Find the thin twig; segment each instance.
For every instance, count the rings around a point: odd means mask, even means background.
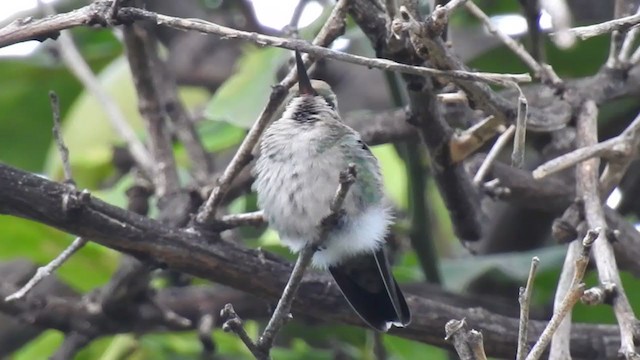
[[[463,104],[467,105],[468,103],[468,98],[466,94],[462,91],[458,91],[454,93],[443,93],[437,94],[437,99],[444,104]]]
[[[108,118],[110,123],[114,129],[127,144],[127,146],[132,156],[140,168],[149,178],[153,178],[153,163],[150,155],[145,147],[137,137],[136,133],[130,126],[124,115],[115,102],[102,87],[95,75],[82,56],[75,45],[70,35],[67,31],[62,31],[57,42],[62,59],[68,68],[97,100]],[[49,3],[42,3],[43,7],[52,15],[53,9]]]
[[[528,355],[525,360],[535,360],[540,358],[551,340],[554,333],[564,318],[571,310],[575,304],[580,298],[584,292],[585,286],[582,282],[589,260],[589,252],[596,236],[592,234],[601,231],[598,229],[593,232],[589,232],[582,242],[582,250],[578,258],[575,262],[575,269],[571,287],[558,308],[554,310],[552,317]]]
[[[185,148],[191,162],[190,170],[197,182],[202,186],[209,184],[214,170],[213,157],[206,150],[195,127],[195,123],[182,101],[178,95],[178,87],[175,77],[164,60],[157,58],[156,63],[158,70],[162,75],[155,78],[158,80],[158,92],[162,99],[163,106],[169,118],[173,123],[173,129],[178,138]]]
[[[156,195],[161,198],[171,194],[176,194],[180,188],[180,183],[166,118],[166,113],[162,106],[164,98],[158,91],[158,84],[162,81],[156,78],[161,75],[160,60],[157,51],[157,46],[154,33],[148,29],[148,25],[141,23],[137,24],[125,25],[123,31],[127,57],[136,89],[139,111],[143,119],[148,135],[149,148],[153,160],[152,171],[154,177],[150,178],[154,184]]]
[[[508,48],[518,57],[533,71],[536,76],[546,83],[558,87],[562,86],[562,81],[550,66],[544,67],[533,58],[522,45],[505,33],[501,31],[493,25],[489,17],[476,5],[471,0],[465,3],[466,9],[474,16],[481,20],[490,33],[496,36]]]
[[[575,263],[580,254],[582,245],[577,241],[572,241],[568,246],[560,276],[556,288],[556,292],[554,298],[554,312],[559,310],[563,300],[570,291],[575,269]],[[572,313],[568,312],[554,333],[550,344],[549,359],[567,359],[571,358],[570,351]]]
[[[290,37],[298,38],[298,24],[304,10],[309,2],[309,0],[300,0],[296,6],[290,20],[289,24],[284,27],[283,32]]]
[[[220,220],[216,222],[216,229],[224,230],[231,229],[236,227],[245,226],[253,226],[255,227],[265,225],[264,213],[260,210],[254,212],[234,214],[226,215],[222,216]]]
[[[122,8],[119,14],[120,18],[132,20],[153,20],[159,25],[184,30],[192,30],[221,36],[226,39],[241,39],[250,41],[262,46],[273,46],[307,53],[315,57],[333,59],[363,66],[397,72],[423,76],[439,76],[471,81],[480,81],[503,86],[511,82],[531,82],[530,74],[508,74],[473,72],[457,70],[446,71],[418,66],[407,65],[384,59],[376,59],[350,54],[311,44],[305,41],[262,35],[230,28],[219,25],[199,19],[185,19],[163,15],[136,8]]]
[[[228,191],[233,180],[250,160],[253,149],[276,111],[284,100],[288,90],[297,80],[296,68],[292,68],[289,73],[279,84],[275,86],[268,103],[244,139],[239,148],[219,179],[217,185],[213,190],[202,208],[196,217],[196,224],[203,225],[213,221],[217,208]],[[314,40],[315,47],[320,48],[329,44],[344,32],[346,14],[348,2],[347,0],[340,0],[333,9],[328,19]],[[305,63],[307,67],[314,62],[312,57],[304,56]],[[215,27],[219,25],[210,24]],[[225,28],[232,31],[236,30]]]
[[[518,100],[518,109],[516,122],[516,126],[512,156],[511,157],[513,166],[517,168],[523,168],[524,164],[525,152],[526,126],[528,115],[528,103],[521,90]]]
[[[220,315],[222,319],[226,319],[221,328],[226,332],[234,332],[241,340],[253,355],[259,360],[264,360],[268,359],[268,355],[266,355],[258,349],[256,345],[247,333],[243,326],[242,320],[237,314],[231,304],[226,304],[221,311]]]
[[[615,69],[621,68],[626,64],[621,59],[622,55],[622,51],[627,33],[624,31],[618,30],[614,30],[611,35],[610,48],[608,58],[605,64],[608,68]],[[633,3],[626,0],[616,0],[614,8],[614,18],[621,18],[621,17],[633,15],[633,12],[630,5]]]
[[[75,186],[75,183],[73,179],[72,172],[69,160],[69,151],[65,144],[61,134],[61,127],[60,110],[59,99],[57,95],[54,91],[50,91],[49,94],[53,117],[53,136],[59,153],[61,157],[64,174],[65,183]]]
[[[449,0],[446,4],[442,6],[438,5],[433,11],[431,15],[432,19],[437,19],[445,17],[448,18],[451,12],[452,12],[459,7],[465,4],[468,0]]]
[[[612,32],[616,30],[624,31],[640,24],[640,14],[633,15],[597,24],[587,26],[571,28],[569,31],[577,36],[582,40]],[[557,35],[557,33],[552,33],[553,37]]]
[[[619,52],[618,59],[621,63],[625,64],[629,64],[631,57],[631,52],[636,42],[637,37],[640,32],[640,27],[636,26],[627,32]],[[636,14],[640,14],[640,6],[636,13]]]
[[[601,197],[607,198],[617,185],[619,184],[631,163],[638,156],[638,148],[640,144],[640,112],[631,123],[617,138],[626,141],[630,150],[630,154],[624,156],[620,159],[616,158],[612,158],[607,164],[600,178],[600,183]]]
[[[622,141],[616,137],[589,147],[579,148],[571,152],[555,158],[537,167],[532,173],[533,177],[537,179],[541,179],[554,173],[558,172],[595,157],[619,157],[628,153],[631,149]]]
[[[53,260],[44,267],[39,267],[35,275],[20,289],[14,293],[6,297],[5,302],[21,299],[41,281],[52,273],[68,260],[72,255],[84,246],[88,242],[82,237],[77,237],[68,247]]]
[[[532,173],[533,177],[537,179],[541,179],[554,173],[558,172],[595,157],[614,158],[624,157],[631,153],[632,149],[629,144],[629,140],[625,135],[621,135],[591,146],[580,148],[566,154],[557,157],[537,167]]]
[[[347,170],[340,172],[340,176],[338,189],[330,205],[331,213],[321,221],[319,225],[320,229],[319,235],[311,242],[304,247],[299,254],[287,284],[273,314],[256,345],[260,351],[268,355],[275,339],[277,333],[284,324],[290,313],[291,306],[294,298],[307,267],[309,266],[315,253],[318,248],[325,240],[330,230],[333,228],[335,221],[340,215],[343,203],[351,186],[355,181],[357,175],[355,165],[350,163]]]
[[[529,312],[531,297],[533,290],[534,281],[538,266],[540,261],[538,257],[533,257],[531,263],[529,274],[525,288],[520,288],[518,300],[520,304],[519,330],[518,337],[518,344],[516,360],[523,360],[525,357],[528,350],[527,345],[528,335]]]
[[[167,325],[173,328],[184,329],[189,329],[192,325],[191,320],[177,313],[170,308],[166,307],[161,303],[156,300],[158,299],[154,297],[150,297],[149,301],[158,311]]]
[[[480,147],[489,140],[493,138],[497,132],[501,131],[504,127],[498,117],[490,115],[469,128],[457,134],[452,135],[449,142],[449,147],[451,162],[455,164],[465,159],[472,154]]]
[[[4,301],[11,301],[21,299],[39,283],[66,262],[70,257],[88,242],[83,237],[77,237],[68,247],[53,260],[45,266],[38,268],[35,275],[20,289],[14,293],[6,297]],[[65,182],[69,187],[69,191],[74,191],[76,188],[72,175],[71,168],[69,161],[69,152],[64,142],[60,128],[60,115],[59,100],[55,92],[51,91],[49,93],[53,116],[53,134],[55,143],[60,154],[65,176]]]
[[[511,125],[499,136],[495,143],[492,147],[476,173],[473,179],[474,185],[479,186],[483,180],[490,168],[493,163],[504,147],[506,146],[513,135],[516,129],[515,125]]]

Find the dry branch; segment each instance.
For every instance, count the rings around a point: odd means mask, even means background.
[[[588,226],[593,229],[597,228],[601,230],[594,244],[594,257],[598,272],[599,283],[606,286],[612,283],[615,287],[615,295],[613,299],[613,307],[620,329],[621,340],[620,355],[628,359],[634,359],[638,356],[635,351],[634,336],[637,320],[630,305],[622,285],[615,256],[612,248],[607,238],[607,224],[604,213],[599,190],[599,159],[595,158],[583,162],[578,166],[577,187],[579,196],[583,199],[585,216]],[[598,140],[597,127],[597,116],[598,110],[594,102],[589,100],[585,102],[578,120],[578,146],[591,146],[596,144]]]

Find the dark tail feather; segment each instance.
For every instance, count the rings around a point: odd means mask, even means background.
[[[366,324],[379,331],[387,331],[392,324],[396,326],[405,326],[409,324],[411,317],[405,298],[392,275],[383,248],[372,254],[364,254],[337,266],[330,267],[329,270],[349,304]]]

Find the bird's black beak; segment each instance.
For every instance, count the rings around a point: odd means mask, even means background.
[[[318,95],[314,88],[313,88],[302,59],[300,53],[296,49],[295,53],[297,72],[298,76],[299,88],[299,93],[305,95],[309,95],[314,96]]]

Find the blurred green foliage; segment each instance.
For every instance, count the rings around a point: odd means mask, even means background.
[[[64,138],[70,149],[74,175],[80,187],[92,189],[94,195],[119,206],[125,206],[124,190],[132,183],[127,175],[109,186],[104,186],[114,174],[111,158],[112,145],[120,143],[97,102],[66,69],[52,52],[42,50],[28,57],[0,59],[0,155],[0,161],[59,179],[61,175],[59,158],[51,141],[51,113],[47,92],[53,89],[60,97],[64,122]],[[240,142],[245,132],[262,109],[275,79],[276,69],[289,57],[284,50],[247,46],[234,74],[213,97],[202,89],[182,88],[179,94],[189,109],[206,104],[207,121],[198,124],[198,130],[207,149],[216,153],[227,150]],[[535,304],[548,304],[553,295],[565,249],[559,246],[525,253],[441,260],[440,268],[445,287],[453,291],[464,291],[466,285],[479,276],[498,273],[521,285],[525,282],[531,256],[541,257],[541,266],[535,289]],[[109,31],[76,29],[73,34],[83,54],[98,76],[100,83],[113,98],[143,140],[145,135],[137,109],[135,92],[121,46]],[[293,322],[284,329],[282,336],[287,345],[274,350],[274,359],[333,359],[337,351],[351,358],[371,359],[372,339],[364,330],[345,326],[319,325],[309,326]],[[201,350],[197,336],[194,332],[149,334],[142,336],[125,334],[104,338],[94,342],[79,354],[78,359],[199,359]],[[72,236],[43,225],[3,215],[0,219],[0,259],[28,258],[43,264],[53,258],[73,240]],[[105,284],[117,266],[118,253],[90,242],[56,273],[78,291],[85,292]],[[561,51],[547,44],[550,62],[561,76],[575,77],[593,74],[606,58],[608,38],[600,37],[579,44],[571,50]],[[408,209],[405,166],[392,145],[382,145],[371,148],[382,164],[384,183],[390,198],[402,214]],[[433,219],[433,232],[440,254],[455,255],[459,246],[453,235],[447,212],[433,182],[428,181],[427,193]],[[447,359],[446,352],[431,346],[388,335],[383,337],[390,359]],[[479,57],[471,65],[481,70],[500,72],[521,72],[527,69],[505,48],[496,48]],[[61,343],[63,334],[49,329],[16,353],[13,360],[46,359]],[[212,335],[220,358],[251,359],[249,352],[236,336],[217,330]],[[398,262],[394,272],[400,281],[424,281],[415,253],[407,252]],[[248,231],[247,245],[289,255],[279,244],[275,232],[268,230],[262,233]],[[586,322],[614,322],[610,308],[577,306],[574,319]],[[479,5],[496,12],[515,11],[515,2],[484,1]],[[255,199],[247,196],[235,201],[231,210],[246,211],[255,208]],[[182,168],[188,164],[184,149],[177,144],[175,153]],[[640,286],[636,278],[622,274],[628,289]],[[640,309],[640,293],[630,291],[629,298],[636,309]],[[261,325],[249,320],[247,329],[255,338]],[[469,26],[464,17],[455,17],[454,26]],[[367,40],[351,30],[349,35],[361,42]],[[396,226],[399,232],[406,232],[406,224],[400,222]],[[587,279],[594,282],[593,273]]]

